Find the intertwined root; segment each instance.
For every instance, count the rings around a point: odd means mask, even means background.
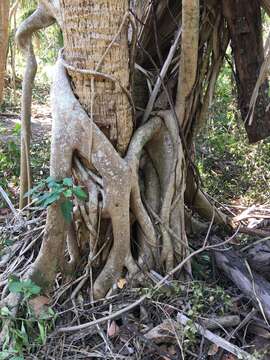
[[[56,68],[55,80],[52,89],[52,110],[53,118],[51,160],[51,176],[58,180],[74,175],[77,180],[88,189],[89,197],[88,204],[77,204],[77,218],[74,214],[74,226],[70,227],[65,223],[60,209],[62,199],[48,208],[46,232],[40,253],[31,270],[31,276],[35,281],[43,286],[51,284],[58,270],[64,272],[68,264],[64,256],[66,246],[74,265],[75,260],[78,256],[78,248],[82,238],[88,242],[89,259],[88,266],[93,267],[98,263],[98,275],[93,285],[93,294],[95,298],[102,298],[126,269],[131,276],[144,269],[148,270],[154,267],[171,269],[175,260],[184,255],[179,249],[178,239],[185,243],[184,227],[182,216],[184,184],[184,161],[181,144],[172,144],[170,132],[174,130],[171,124],[173,119],[168,112],[154,118],[135,132],[125,158],[121,158],[107,138],[89,118],[73,94],[63,65],[59,59]],[[139,163],[144,146],[156,136],[161,151],[165,151],[164,157],[156,161],[153,154],[153,163],[157,170],[158,178],[163,177],[161,188],[162,204],[158,198],[160,217],[159,226],[162,240],[158,242],[158,236],[151,219],[142,201],[138,177]],[[137,262],[131,252],[131,229],[130,210],[138,225],[140,234],[138,247]],[[99,223],[105,219],[109,225],[107,235],[99,232]],[[174,221],[179,224],[174,227],[174,239],[170,234],[171,220],[171,211],[178,216]],[[149,199],[149,208],[153,205]],[[179,252],[175,256],[174,248]],[[162,125],[164,117],[166,126]],[[88,146],[91,138],[92,146]],[[72,161],[76,153],[76,161]],[[155,196],[160,196],[158,191]]]
[[[56,74],[52,90],[52,110],[53,120],[51,158],[51,176],[58,180],[71,176],[89,192],[89,199],[86,204],[77,202],[74,208],[73,222],[70,226],[64,221],[61,211],[62,199],[48,208],[46,230],[41,250],[28,275],[43,287],[49,286],[53,281],[57,272],[74,272],[83,252],[88,251],[87,273],[94,272],[93,296],[103,297],[113,284],[126,270],[132,276],[140,271],[155,268],[159,270],[169,270],[186,255],[187,247],[184,220],[185,163],[177,121],[169,112],[164,112],[157,117],[153,118],[135,132],[131,140],[127,154],[123,160],[109,141],[83,109],[72,92],[63,63],[59,59],[56,69]],[[31,44],[31,34],[37,29],[50,25],[55,19],[62,27],[62,20],[59,9],[59,1],[40,0],[38,9],[20,28],[18,39],[25,51],[30,63],[34,56]],[[141,198],[141,193],[138,173],[142,152],[147,161],[143,166],[144,178],[144,204]],[[26,123],[30,119],[31,109],[31,102],[27,98],[24,106],[26,114]],[[25,79],[26,93],[31,94],[33,76]],[[136,233],[131,234],[131,223],[136,223]],[[29,178],[29,155],[26,173]],[[24,150],[29,152],[28,144]],[[69,257],[65,256],[68,250]],[[134,251],[133,241],[136,245]],[[146,144],[147,150],[143,151]]]

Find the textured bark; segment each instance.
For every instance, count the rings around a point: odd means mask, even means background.
[[[185,230],[184,207],[184,195],[186,184],[186,160],[182,142],[183,134],[174,112],[172,98],[170,111],[160,111],[155,118],[147,117],[147,121],[133,133],[132,114],[132,102],[129,95],[132,71],[128,41],[128,23],[132,21],[128,12],[128,1],[104,0],[94,1],[60,0],[61,12],[56,1],[41,0],[41,15],[45,17],[42,26],[47,26],[46,13],[50,12],[62,26],[65,49],[59,55],[51,95],[53,120],[50,175],[57,180],[72,176],[75,183],[85,187],[89,196],[85,202],[74,198],[73,221],[71,225],[66,224],[61,213],[62,199],[48,208],[44,240],[38,257],[29,271],[29,276],[42,286],[51,285],[57,272],[74,271],[80,255],[89,256],[85,268],[85,280],[93,273],[91,295],[98,298],[104,296],[117,280],[126,273],[136,280],[141,280],[140,274],[153,268],[162,273],[170,270],[188,254],[188,245]],[[191,138],[193,123],[202,117],[200,103],[204,99],[204,83],[210,80],[211,86],[205,97],[211,98],[217,70],[222,62],[223,55],[226,49],[226,33],[219,16],[215,21],[216,14],[220,14],[220,8],[215,12],[215,2],[210,9],[206,6],[202,21],[202,29],[208,29],[209,15],[215,31],[202,31],[202,36],[198,39],[199,10],[197,0],[190,9],[186,1],[183,7],[185,22],[185,42],[182,49],[186,56],[185,65],[189,70],[188,104],[185,108],[186,124],[185,133]],[[171,16],[170,10],[164,2],[157,5],[157,21],[161,21],[164,34],[161,39],[173,39],[175,32],[166,33],[166,22],[162,22],[159,11]],[[150,50],[163,66],[162,61],[155,46],[142,36],[141,40]],[[176,56],[168,70],[174,78],[176,90],[178,60]],[[165,60],[172,46],[170,41],[162,41],[161,48]],[[170,0],[177,18],[181,10],[181,3]],[[207,58],[198,60],[196,54],[206,47]],[[195,49],[189,47],[188,39],[194,39]],[[33,30],[36,19],[32,17],[29,22]],[[176,22],[171,22],[170,29],[179,27]],[[146,23],[151,23],[151,18],[147,17]],[[130,231],[133,225],[138,231]],[[148,159],[148,165],[141,157]],[[152,59],[146,65],[153,64]],[[189,25],[188,19],[194,20]]]
[[[238,95],[238,101],[242,117],[245,122],[245,127],[251,144],[265,138],[270,135],[270,112],[268,108],[269,101],[268,92],[268,81],[265,81],[260,88],[252,123],[250,124],[248,117],[249,105],[252,93],[254,89],[259,74],[260,68],[264,60],[264,55],[262,33],[262,24],[260,4],[258,0],[249,1],[247,0],[223,0],[223,13],[227,21],[232,43],[233,54],[236,68]]]
[[[225,273],[228,278],[243,292],[248,299],[252,301],[257,309],[262,312],[263,316],[270,320],[270,283],[263,277],[250,269],[249,263],[244,260],[236,251],[226,249],[226,251],[214,251],[215,260],[218,268]],[[215,239],[216,242],[219,239]]]
[[[69,70],[69,74],[72,79],[73,89],[81,104],[88,114],[122,154],[126,151],[133,131],[132,114],[132,107],[129,99],[120,87],[119,82],[128,92],[130,88],[130,73],[128,39],[128,21],[126,21],[119,36],[113,41],[128,10],[128,0],[101,0],[97,1],[61,0],[61,4],[63,20],[63,32],[65,48],[64,56],[67,63],[79,69],[92,70],[115,77],[119,83],[108,80],[98,76],[83,75]],[[105,54],[106,50],[112,41],[113,43],[109,51]]]
[[[1,48],[0,55],[0,104],[1,104],[3,100],[4,80],[5,73],[6,67],[7,49],[8,47],[8,35],[9,17],[10,1],[8,0],[2,0],[0,3],[0,50]]]
[[[158,38],[158,46],[160,53],[164,56],[170,49],[172,38],[180,23],[181,7],[181,1],[175,0],[169,0],[167,1],[156,1],[156,6],[151,11],[151,7],[148,3],[148,8],[144,3],[144,5],[148,10],[145,16],[142,20],[142,23],[139,35],[139,40],[140,46],[137,53],[136,62],[137,63],[144,67],[149,67],[149,54],[155,62],[159,63],[157,51],[157,44],[155,40],[155,32],[157,32]],[[155,19],[154,21],[153,11],[155,11]],[[147,50],[147,53],[142,50],[143,49]],[[151,68],[154,66],[151,63]]]
[[[180,67],[179,71],[178,88],[176,102],[176,112],[180,126],[184,127],[185,118],[186,102],[194,86],[197,75],[198,56],[199,36],[200,10],[199,6],[200,4],[199,0],[182,0],[182,30],[181,53]],[[188,123],[191,119],[187,119]]]
[[[248,261],[252,268],[253,269],[261,275],[265,277],[269,282],[270,280],[270,241],[268,240],[269,241],[264,241],[260,243],[259,243],[247,251],[247,252],[246,256]]]
[[[268,15],[269,17],[270,13],[270,1],[268,0],[260,0],[260,2],[263,7]]]

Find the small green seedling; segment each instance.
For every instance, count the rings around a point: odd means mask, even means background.
[[[62,196],[64,199],[61,203],[61,210],[64,217],[67,222],[70,223],[72,219],[73,199],[74,196],[81,200],[87,200],[87,193],[79,186],[75,186],[73,183],[72,178],[64,178],[63,180],[59,181],[54,180],[52,177],[48,177],[47,179],[42,181],[35,187],[25,194],[25,197],[32,196],[37,199],[37,203],[45,208],[58,201]]]
[[[41,290],[41,288],[29,279],[27,280],[21,280],[14,276],[10,276],[8,286],[10,292],[19,294],[19,293],[23,294],[24,299],[29,299],[31,296],[40,294]]]
[[[10,276],[8,284],[8,288],[11,293],[22,294],[22,298],[19,311],[20,316],[14,317],[11,310],[7,307],[0,308],[0,327],[2,326],[4,321],[9,321],[8,333],[6,334],[6,338],[3,345],[2,351],[0,351],[0,360],[25,360],[24,353],[29,354],[39,346],[45,345],[48,332],[53,329],[56,316],[53,310],[49,307],[45,309],[38,315],[34,312],[30,304],[29,300],[34,296],[40,297],[41,288],[30,279],[22,280],[14,276]],[[10,348],[10,341],[12,338],[12,345]]]

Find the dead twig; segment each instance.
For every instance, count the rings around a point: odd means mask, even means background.
[[[81,325],[68,327],[62,327],[57,330],[58,333],[65,332],[70,332],[79,331],[86,328],[114,319],[129,311],[133,309],[139,305],[148,298],[152,296],[153,292],[159,290],[167,281],[172,276],[183,268],[183,266],[191,260],[191,258],[205,251],[217,248],[224,245],[228,243],[238,234],[238,230],[234,235],[226,240],[218,244],[210,245],[205,245],[199,249],[191,253],[179,264],[173,269],[154,286],[154,288],[150,289],[145,295],[141,296],[138,300],[119,310],[109,315],[93,321],[85,323]]]
[[[201,335],[213,343],[234,355],[238,357],[238,358],[242,358],[246,360],[252,360],[252,355],[241,349],[235,345],[229,342],[221,337],[206,329],[202,326],[197,323],[195,323],[190,319],[183,314],[178,312],[177,316],[177,320],[181,325],[186,326],[190,321],[193,324],[200,335]]]

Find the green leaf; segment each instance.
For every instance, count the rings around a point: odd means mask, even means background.
[[[57,187],[59,184],[53,180],[49,182],[47,182],[47,185],[50,190],[51,189]]]
[[[81,200],[86,200],[88,196],[87,194],[81,187],[77,186],[73,189],[74,194]]]
[[[44,181],[41,181],[39,184],[34,187],[24,194],[24,198],[29,197],[27,196],[31,196],[35,194],[41,190],[44,186],[45,185]]]
[[[4,243],[6,246],[10,246],[14,243],[13,242],[12,240],[8,240],[8,239],[4,241]]]
[[[29,341],[27,333],[25,327],[24,322],[23,321],[21,325],[21,331],[20,329],[21,336],[24,346],[28,346],[29,345]]]
[[[42,196],[42,199],[39,199],[39,202],[42,206],[47,207],[53,203],[60,199],[60,194],[57,192],[50,192],[52,193],[47,193]]]
[[[64,196],[67,198],[68,198],[72,197],[72,193],[73,194],[71,189],[67,189],[67,190],[63,192]]]
[[[16,123],[14,127],[12,132],[13,132],[14,135],[20,135],[21,129],[21,124],[20,123]]]
[[[30,294],[32,295],[36,295],[40,294],[41,290],[42,289],[31,280],[30,279],[28,280],[22,281],[24,291],[26,291]]]
[[[23,289],[22,283],[17,279],[18,280],[14,279],[11,279],[9,282],[8,287],[9,291],[13,293],[21,293]]]
[[[5,351],[1,351],[0,354],[0,360],[5,360],[9,358],[10,358],[11,354],[11,352],[6,350]],[[12,359],[14,360],[14,356]]]
[[[44,180],[48,183],[52,181],[56,181],[55,180],[52,176],[50,176],[46,178],[48,179]]]
[[[63,181],[63,185],[70,187],[74,186],[73,185],[73,183],[72,178],[64,178]]]
[[[40,337],[43,345],[45,344],[46,340],[46,329],[43,323],[39,322],[38,321],[38,326],[40,334]]]
[[[10,292],[15,293],[22,293],[26,296],[29,297],[33,295],[37,295],[41,292],[41,288],[32,281],[30,279],[28,280],[21,280],[14,278],[10,278],[8,287]]]
[[[65,200],[62,204],[61,202],[61,207],[62,213],[66,221],[66,222],[70,223],[72,219],[72,215],[73,205],[72,201],[69,200]]]
[[[4,306],[6,307],[1,308],[0,313],[1,316],[7,316],[11,315],[11,313],[9,309],[7,308],[9,307]]]

